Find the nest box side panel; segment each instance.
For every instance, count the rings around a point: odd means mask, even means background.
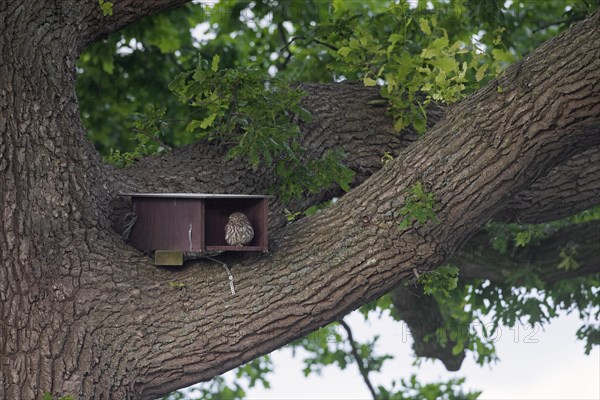
[[[253,241],[249,244],[258,248],[256,249],[267,252],[268,248],[268,199],[259,199],[254,201],[250,204],[248,206],[246,215],[252,223],[255,235]]]
[[[219,250],[238,251],[267,251],[266,242],[267,231],[266,216],[267,211],[266,208],[267,200],[262,198],[240,198],[236,199],[226,198],[218,199],[206,199],[205,208],[205,238],[206,250],[211,251]],[[248,245],[242,246],[229,246],[225,240],[225,226],[228,220],[229,215],[235,212],[242,212],[247,216],[253,227],[255,234],[253,239]]]
[[[129,242],[135,247],[143,251],[166,250],[188,251],[199,252],[204,251],[203,206],[203,199],[159,198],[140,197],[132,199],[133,212],[138,216],[129,238]]]
[[[261,221],[259,225],[261,230],[260,235],[260,241],[259,246],[262,246],[262,251],[267,252],[268,250],[268,199],[266,198],[261,201],[260,205],[259,214],[256,218]]]

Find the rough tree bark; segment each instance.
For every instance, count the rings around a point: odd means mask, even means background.
[[[352,162],[358,165],[357,186],[326,211],[284,227],[280,219],[273,218],[272,251],[266,255],[225,255],[235,277],[236,295],[231,297],[223,269],[209,263],[191,263],[177,271],[154,268],[148,258],[123,243],[110,226],[117,191],[131,184],[136,190],[241,191],[252,185],[263,189],[268,176],[255,176],[238,162],[220,166],[220,153],[211,154],[192,146],[161,159],[144,160],[140,165],[120,173],[104,165],[84,136],[75,95],[75,60],[87,44],[150,13],[183,3],[179,0],[124,0],[115,2],[113,17],[102,17],[97,1],[29,1],[0,3],[0,392],[2,399],[39,398],[45,392],[82,398],[154,398],[170,391],[214,376],[282,345],[332,321],[395,287],[416,268],[423,273],[447,259],[499,210],[511,206],[506,219],[527,215],[528,209],[564,212],[556,203],[546,204],[544,191],[575,168],[580,177],[564,198],[558,185],[557,199],[570,198],[569,213],[581,202],[597,203],[597,172],[576,168],[577,160],[597,156],[600,107],[599,13],[542,46],[506,73],[503,78],[451,108],[424,138],[409,145],[398,137],[398,157],[378,171],[381,145],[394,135],[382,112],[342,113],[320,100],[339,92],[332,86],[315,87],[308,101],[320,116],[305,132],[311,149],[345,142],[349,138],[364,144]],[[399,231],[397,211],[402,207],[407,190],[418,180],[438,198],[436,211],[440,221]],[[341,107],[360,108],[360,99],[346,99]],[[187,285],[181,291],[167,284],[173,280]],[[371,130],[364,130],[363,117],[372,123]],[[210,176],[203,171],[224,171]],[[152,168],[153,180],[144,169]]]

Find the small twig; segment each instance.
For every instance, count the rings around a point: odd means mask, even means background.
[[[284,45],[287,43],[287,33],[285,28],[282,22],[278,22],[277,25],[277,29],[281,40]]]
[[[317,39],[312,39],[312,41],[316,43],[324,46],[328,48],[337,52],[339,49],[336,47],[328,43],[321,41]]]
[[[287,36],[287,32],[285,28],[280,21],[277,25],[278,32],[281,40],[284,46],[280,51],[280,55],[282,55],[283,51],[287,49],[287,54],[283,62],[278,65],[277,67],[279,71],[285,70],[287,66],[293,55],[290,48],[291,41],[288,42]]]
[[[308,40],[309,42],[313,42],[319,44],[328,48],[335,51],[338,51],[338,48],[330,44],[314,38],[312,39],[308,39],[304,36],[293,36],[288,42],[280,51],[280,53],[288,49],[288,48],[294,41],[299,40]]]
[[[418,268],[413,268],[412,271],[418,281],[419,277],[420,279],[420,275],[417,269]]]
[[[422,296],[412,291],[407,287],[405,289],[413,296],[418,297],[416,298],[420,298]],[[416,284],[415,285],[416,287]]]
[[[557,21],[553,22],[550,22],[541,26],[531,32],[534,34],[553,26],[558,25],[565,24],[563,23],[567,23],[570,21],[568,19],[565,19]]]
[[[364,366],[362,357],[358,354],[358,349],[354,340],[350,326],[342,319],[339,322],[346,331],[351,348],[351,352],[357,363],[361,374],[373,398],[373,400],[377,400],[378,398],[377,394],[368,376],[368,370]]]

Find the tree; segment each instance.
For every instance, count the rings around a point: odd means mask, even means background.
[[[599,91],[600,65],[598,27],[600,16],[598,12],[547,42],[478,91],[446,110],[433,106],[428,110],[430,129],[419,141],[415,132],[397,135],[375,88],[352,84],[303,84],[308,95],[301,103],[314,114],[312,122],[304,122],[299,140],[309,157],[321,157],[326,149],[344,148],[347,166],[356,172],[352,189],[324,211],[288,224],[280,201],[273,204],[271,250],[268,255],[224,255],[235,277],[236,295],[231,297],[223,270],[204,260],[175,271],[155,268],[148,258],[126,244],[113,228],[126,206],[119,191],[260,192],[268,190],[274,171],[250,169],[242,158],[222,161],[228,149],[213,142],[187,146],[160,157],[148,157],[121,171],[105,164],[85,136],[76,95],[76,62],[82,51],[96,41],[144,17],[186,3],[180,0],[90,2],[28,2],[0,4],[1,30],[0,97],[0,211],[0,283],[2,323],[0,327],[0,386],[4,398],[38,398],[47,393],[85,398],[153,398],[231,369],[300,337],[399,287],[405,280],[428,273],[454,256],[462,274],[476,278],[501,279],[497,270],[490,271],[481,246],[480,228],[492,219],[541,223],[582,211],[598,204]],[[580,268],[557,271],[550,260],[543,279],[549,282],[597,272],[597,241],[583,242]],[[308,195],[294,204],[299,210],[342,192],[332,189]],[[560,227],[582,238],[598,232],[597,221],[585,226]],[[542,251],[562,242],[563,234],[543,238]],[[381,156],[385,150],[397,155],[381,169]],[[502,267],[514,268],[514,259],[505,259]],[[185,291],[168,284],[174,281],[184,284]],[[465,242],[474,250],[465,254]]]

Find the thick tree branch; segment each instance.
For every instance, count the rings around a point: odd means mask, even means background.
[[[537,274],[541,281],[547,284],[552,284],[558,281],[596,273],[600,272],[600,221],[594,221],[586,223],[569,226],[558,230],[537,244],[533,244],[523,247],[511,247],[506,254],[501,254],[492,248],[488,234],[483,231],[472,237],[449,261],[458,267],[461,279],[486,279],[496,283],[507,283],[511,276],[521,269],[530,268]],[[560,253],[565,250],[573,252],[573,258],[579,265],[578,269],[562,270],[557,267],[562,260]],[[515,285],[523,284],[516,280]]]
[[[584,152],[576,155],[554,168],[546,175],[537,180],[527,189],[517,194],[493,219],[526,223],[540,223],[572,215],[600,204],[600,147],[594,147]]]
[[[141,19],[146,16],[179,6],[191,0],[113,0],[113,10],[112,15],[103,15],[102,11],[97,0],[87,0],[80,5],[78,27],[81,48],[129,25]]]
[[[302,145],[308,149],[308,157],[320,157],[326,150],[342,148],[347,155],[346,164],[356,172],[353,186],[358,185],[383,167],[382,156],[386,151],[397,157],[419,138],[411,128],[398,133],[393,129],[391,120],[385,113],[385,107],[372,107],[369,100],[380,99],[376,89],[365,87],[359,83],[333,84],[304,84],[303,88],[308,94],[302,105],[311,111],[314,117],[312,123],[303,127]],[[265,193],[273,180],[268,170],[252,171],[241,161],[223,161],[226,150],[206,142],[176,150],[171,154],[158,158],[153,157],[145,159],[128,169],[117,171],[117,179],[121,184],[115,191],[129,191],[133,188],[138,191],[162,192]],[[509,201],[493,219],[533,223],[557,219],[589,208],[600,203],[600,147],[595,147],[567,159]],[[286,206],[296,212],[335,196],[343,195],[339,189],[306,196],[302,203],[294,203]],[[278,230],[287,223],[281,203],[271,205],[271,230]],[[128,212],[128,204],[117,198],[114,206],[119,209],[112,213],[116,231],[121,231],[120,223],[124,214]],[[445,108],[435,104],[429,108],[428,121],[430,128],[440,121],[445,113]]]
[[[178,279],[196,289],[181,299],[186,311],[176,312],[179,303],[156,305],[161,312],[148,322],[158,334],[168,328],[174,337],[191,338],[163,344],[160,350],[149,350],[150,358],[159,362],[135,376],[140,397],[150,398],[171,389],[207,378],[275,348],[341,316],[360,305],[392,289],[416,267],[422,272],[438,266],[494,215],[496,209],[563,160],[584,148],[598,144],[600,95],[598,91],[599,71],[597,15],[541,47],[520,64],[508,70],[501,82],[504,91],[499,94],[494,83],[449,110],[446,118],[435,126],[425,138],[406,150],[402,156],[376,173],[326,211],[293,224],[283,237],[275,239],[274,251],[268,256],[228,256],[227,260],[238,282],[236,299],[230,297],[223,274],[209,274],[209,265],[201,264],[205,269],[189,268],[178,274]],[[399,230],[397,212],[403,206],[407,189],[420,180],[438,199],[437,213],[440,223],[414,227],[404,232]],[[146,270],[146,279],[161,280],[172,279],[173,274]],[[161,336],[149,333],[139,344],[161,340]],[[116,311],[122,302],[109,302],[108,310]],[[174,321],[188,321],[185,327],[177,326]],[[155,288],[165,298],[167,288]],[[142,289],[143,305],[149,302]],[[172,360],[172,354],[186,355]],[[186,328],[191,322],[195,333]]]
[[[449,371],[459,371],[466,354],[465,349],[454,355],[452,350],[458,341],[468,337],[470,326],[458,321],[446,321],[435,298],[425,294],[421,285],[413,285],[409,286],[401,285],[390,292],[391,297],[394,307],[393,312],[396,318],[403,320],[411,332],[413,340],[413,348],[416,356],[439,359]],[[445,332],[447,341],[444,346],[438,341],[440,330],[447,326],[452,326],[452,332]]]
[[[200,149],[179,159],[188,163],[172,165],[181,152],[175,151],[172,158],[140,163],[137,169],[157,166],[152,175],[135,173],[135,168],[122,173],[104,170],[85,138],[77,115],[74,64],[81,45],[150,11],[157,11],[177,2],[124,1],[116,8],[115,23],[102,20],[93,0],[68,8],[72,3],[31,2],[31,9],[15,1],[0,9],[0,53],[12,55],[10,63],[1,63],[0,132],[0,278],[1,398],[39,398],[46,391],[82,398],[155,398],[170,391],[211,377],[276,348],[340,317],[397,286],[412,270],[427,271],[442,263],[515,195],[573,155],[600,143],[600,100],[599,13],[541,47],[495,82],[453,107],[423,140],[416,142],[325,211],[274,232],[270,254],[227,254],[223,256],[236,280],[236,296],[231,296],[225,271],[209,261],[190,263],[180,270],[157,269],[148,258],[126,244],[103,224],[110,211],[104,204],[126,181],[135,184],[134,190],[191,191],[214,188],[218,191],[264,190],[265,177],[253,174],[241,162],[224,165],[231,175],[213,175],[222,154],[204,159]],[[403,232],[398,227],[407,192],[417,181],[435,195],[438,223],[416,224]],[[347,127],[321,126],[324,138],[312,137],[308,147],[317,149],[324,140],[344,140],[350,133],[367,136],[356,116],[344,111],[337,120]],[[370,129],[381,140],[379,124]],[[372,122],[384,115],[363,116]],[[324,113],[334,110],[330,105],[322,104]],[[88,16],[73,24],[78,15]]]

